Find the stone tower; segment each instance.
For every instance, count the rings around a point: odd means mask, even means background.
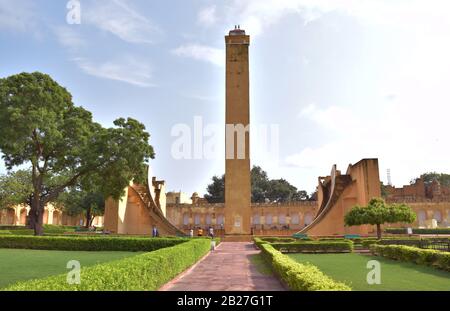
[[[228,36],[225,37],[226,45],[226,164],[225,187],[225,233],[228,235],[247,235],[251,233],[251,195],[250,172],[250,141],[249,128],[250,122],[249,99],[249,53],[250,37],[244,33],[246,32],[238,27],[230,31]]]

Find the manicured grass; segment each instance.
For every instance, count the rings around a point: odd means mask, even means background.
[[[58,251],[36,250],[8,249],[0,249],[0,288],[13,284],[19,281],[42,278],[53,275],[69,272],[70,270],[66,268],[67,263],[72,260],[80,261],[81,267],[90,266],[100,263],[121,259],[127,257],[138,255],[143,253],[135,252],[96,252],[74,251]]]
[[[450,291],[450,273],[429,267],[414,264],[395,261],[380,257],[358,254],[289,254],[288,256],[301,263],[309,262],[315,265],[323,272],[337,281],[341,281],[352,287],[353,290],[372,291],[412,291],[416,290],[421,291],[428,291],[439,290]],[[381,285],[369,285],[366,280],[369,270],[366,266],[369,260],[376,260],[380,262],[381,266]]]

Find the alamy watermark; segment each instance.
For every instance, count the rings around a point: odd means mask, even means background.
[[[81,4],[79,0],[70,0],[69,2],[68,0],[66,7],[68,11],[67,15],[66,16],[66,22],[71,25],[77,24],[81,24]]]
[[[279,155],[279,150],[280,132],[278,124],[261,124],[254,126],[239,124],[227,124],[224,130],[223,125],[215,124],[205,124],[201,116],[195,116],[192,125],[186,124],[175,124],[171,130],[171,136],[175,138],[171,147],[171,154],[174,159],[179,160],[189,160],[193,159],[198,160],[207,159],[205,160],[219,159],[223,157],[223,152],[225,152],[226,159],[249,159],[249,151],[250,132],[252,132],[252,146],[257,146],[257,150],[251,150],[259,155],[264,154],[273,161],[278,161]],[[221,149],[225,140],[225,150]]]
[[[75,260],[72,260],[67,263],[66,267],[67,269],[71,269],[68,273],[66,279],[68,284],[71,285],[80,285],[81,283],[81,265],[79,261]]]
[[[367,275],[366,279],[368,284],[371,285],[380,285],[381,283],[381,265],[379,261],[375,260],[369,260],[367,264],[367,269],[371,269],[370,270]]]

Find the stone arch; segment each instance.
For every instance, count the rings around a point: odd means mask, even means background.
[[[54,210],[53,212],[53,216],[52,223],[55,225],[61,225],[61,212],[57,210]]]
[[[257,213],[253,215],[252,222],[253,225],[259,225],[261,223],[260,219],[260,215]]]
[[[212,215],[208,213],[207,215],[206,213],[206,220],[205,218],[206,224],[206,225],[210,226],[212,223]]]
[[[7,208],[6,211],[6,218],[5,216],[6,223],[4,224],[9,225],[15,225],[16,218],[15,211],[13,208]]]
[[[434,210],[433,215],[433,219],[435,219],[438,225],[442,223],[442,214],[440,210]]]
[[[278,224],[283,225],[287,224],[286,223],[286,214],[284,213],[280,213],[278,216]]]
[[[265,220],[265,224],[270,225],[272,225],[273,219],[272,215],[273,214],[269,213],[267,215],[266,213]]]
[[[197,213],[194,215],[194,225],[197,226],[201,224],[201,215]]]
[[[421,228],[422,227],[426,225],[426,221],[427,217],[426,212],[423,210],[419,210],[417,213],[417,218],[418,224]]]
[[[304,217],[304,223],[305,227],[311,224],[313,220],[313,216],[311,212],[307,212]]]
[[[188,225],[190,224],[189,213],[184,213],[183,216],[183,225],[187,226]]]
[[[27,214],[27,210],[26,208],[22,208],[20,211],[20,215],[19,224],[22,225],[26,225],[27,218],[28,212]]]
[[[291,224],[296,225],[298,225],[300,222],[299,214],[297,213],[295,213],[291,215]]]
[[[223,225],[225,220],[224,217],[224,215],[223,214],[219,214],[217,218],[217,224],[219,225]]]

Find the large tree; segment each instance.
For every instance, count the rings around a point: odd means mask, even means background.
[[[291,185],[290,183],[283,179],[270,180],[266,172],[260,166],[254,166],[251,171],[251,201],[254,203],[277,202],[304,201],[310,199],[306,191],[297,191],[297,188]],[[221,177],[215,176],[212,179],[212,183],[208,185],[205,197],[210,203],[223,203],[225,200],[225,175]]]
[[[112,128],[105,128],[93,121],[90,112],[73,104],[71,94],[49,76],[40,72],[18,74],[0,80],[0,149],[7,169],[11,171],[14,167],[26,164],[31,165],[31,177],[33,188],[33,194],[29,216],[30,224],[36,235],[43,235],[43,217],[45,205],[54,200],[67,188],[94,178],[101,181],[100,189],[103,194],[118,198],[131,180],[145,181],[146,164],[154,155],[153,147],[148,144],[150,135],[145,131],[144,125],[133,119],[117,119]],[[48,185],[49,175],[52,185]]]
[[[91,228],[92,224],[95,217],[104,215],[105,207],[105,199],[104,195],[100,192],[92,192],[84,190],[79,187],[72,187],[60,195],[58,202],[61,209],[69,215],[83,215],[85,218],[85,228]]]
[[[386,223],[397,223],[401,222],[406,223],[413,223],[416,219],[416,215],[409,206],[402,204],[387,204],[382,198],[372,198],[367,207],[360,206],[356,206],[349,211],[344,217],[345,225],[347,226],[372,225],[376,225],[377,229],[377,236],[379,240],[382,237],[381,226]]]
[[[9,172],[8,174],[0,175],[0,209],[5,208],[9,208],[14,206],[23,204],[30,205],[32,197],[33,189],[31,181],[31,172],[27,170],[19,170],[14,172]]]

